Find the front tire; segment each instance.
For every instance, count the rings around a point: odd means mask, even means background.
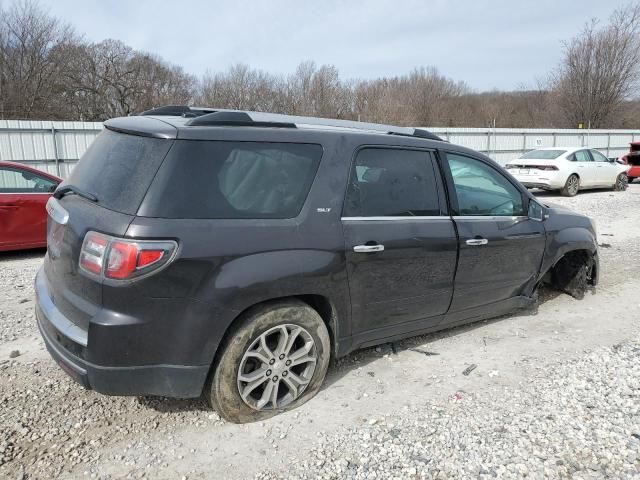
[[[573,197],[578,193],[580,185],[580,178],[575,174],[573,174],[568,177],[564,187],[561,190],[561,195],[568,197]]]
[[[301,405],[317,394],[326,375],[330,358],[330,338],[324,321],[316,311],[301,301],[291,300],[261,306],[248,311],[222,347],[222,352],[214,368],[204,393],[211,406],[226,420],[235,423],[245,423],[263,420]]]
[[[620,173],[616,179],[616,182],[613,187],[614,191],[625,191],[627,190],[629,181],[627,175],[624,173]]]

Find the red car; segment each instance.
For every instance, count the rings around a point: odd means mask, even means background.
[[[46,247],[46,236],[47,214],[45,207],[47,201],[62,179],[50,174],[21,164],[0,161],[0,251],[36,248]]]
[[[624,164],[631,166],[627,173],[628,181],[630,183],[635,179],[640,177],[640,142],[631,142],[630,145],[630,149],[629,153],[621,158]]]

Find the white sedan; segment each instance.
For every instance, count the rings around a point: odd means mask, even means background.
[[[549,147],[538,149],[528,152],[519,158],[508,162],[505,168],[527,188],[539,188],[547,190],[559,190],[563,196],[575,196],[580,189],[599,188],[612,188],[616,190],[627,190],[628,181],[626,173],[629,167],[610,160],[597,150],[582,147],[576,148]]]

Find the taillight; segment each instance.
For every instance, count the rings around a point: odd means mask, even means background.
[[[558,167],[551,165],[539,165],[541,166],[536,166],[531,168],[536,168],[540,170],[547,171],[557,171],[558,169]]]
[[[114,237],[90,231],[86,234],[81,251],[79,263],[81,269],[93,275],[103,278],[118,280],[127,280],[147,275],[157,271],[171,262],[177,249],[177,242],[169,240],[131,240]]]

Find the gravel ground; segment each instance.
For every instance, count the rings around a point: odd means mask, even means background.
[[[292,479],[335,478],[374,479],[385,478],[521,478],[640,478],[640,341],[636,340],[586,353],[581,359],[570,362],[533,367],[527,382],[513,387],[497,388],[479,395],[456,392],[447,403],[435,405],[431,403],[402,408],[398,413],[369,419],[362,425],[346,429],[338,435],[319,435],[318,444],[302,461],[283,474],[264,472],[254,478],[263,480],[287,477]]]
[[[81,389],[57,367],[45,351],[34,322],[32,281],[44,252],[0,254],[0,478],[397,478],[521,478],[640,478],[640,324],[637,293],[640,234],[636,213],[640,210],[640,185],[632,185],[627,193],[594,192],[567,199],[541,193],[541,200],[563,204],[594,217],[598,228],[602,277],[597,292],[581,301],[547,291],[537,314],[518,314],[449,331],[355,352],[331,367],[324,390],[313,400],[297,410],[257,424],[235,425],[225,423],[200,400],[108,397]],[[476,365],[467,375],[461,373]]]

